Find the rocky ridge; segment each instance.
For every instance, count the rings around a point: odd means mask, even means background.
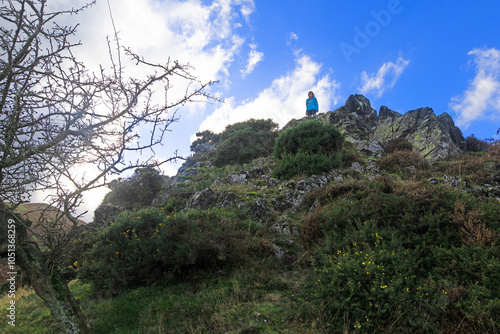
[[[356,145],[357,150],[368,153],[372,158],[380,158],[384,152],[384,147],[389,141],[400,139],[408,140],[413,146],[413,150],[431,163],[451,155],[463,152],[465,145],[465,140],[460,129],[456,127],[451,117],[446,113],[436,116],[432,108],[426,107],[409,111],[403,115],[390,109],[386,106],[382,106],[378,114],[367,98],[361,95],[351,95],[343,106],[336,110],[317,115],[317,118],[327,123],[332,123],[346,136],[346,140]],[[285,128],[298,124],[301,120],[292,120]]]

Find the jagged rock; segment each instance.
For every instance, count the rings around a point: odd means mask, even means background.
[[[262,180],[264,183],[265,181],[266,186],[273,188],[279,185],[280,181],[277,179],[268,175],[261,175],[263,176],[259,179]]]
[[[304,202],[305,198],[307,194],[316,189],[325,185],[329,182],[329,178],[325,176],[320,176],[314,175],[303,180],[298,181],[291,181],[287,182],[282,185],[282,189],[283,193],[279,196],[272,199],[271,201],[275,209],[275,210],[282,211],[290,210],[294,213]]]
[[[317,117],[321,121],[334,124],[345,136],[345,140],[355,144],[357,150],[365,152],[369,157],[380,158],[384,152],[383,145],[393,139],[405,139],[412,143],[414,150],[430,162],[445,158],[449,155],[461,153],[465,146],[465,140],[459,128],[455,126],[452,118],[446,113],[436,116],[433,110],[427,107],[409,111],[403,115],[382,105],[378,116],[367,98],[361,95],[351,95],[343,106],[332,112],[328,112]],[[290,121],[283,129],[294,126],[308,118]]]
[[[242,173],[232,174],[228,175],[226,178],[218,179],[213,182],[212,186],[225,185],[239,184],[243,184],[247,183],[247,181],[248,177],[247,172],[240,172]]]
[[[289,192],[285,193],[278,197],[272,199],[271,201],[275,209],[275,210],[283,212],[289,209],[294,209],[299,207],[303,202],[305,198],[305,194],[300,194],[297,192],[291,191],[293,192]]]
[[[215,206],[217,201],[218,196],[216,195],[212,189],[208,188],[204,190],[197,192],[192,196],[188,202],[186,209],[197,209],[206,210]]]
[[[438,182],[437,178],[433,177],[432,177],[428,179],[428,182],[435,185],[436,184],[438,184]]]
[[[184,171],[181,176],[185,177],[186,178],[194,177],[200,174],[201,173],[197,168],[193,167],[194,168],[190,168]]]
[[[278,260],[282,260],[284,258],[285,252],[278,246],[272,243],[271,244],[271,245],[273,249],[274,254]]]
[[[276,223],[271,226],[271,228],[281,235],[288,236],[294,235],[298,235],[298,228],[291,223],[287,215],[283,215]]]
[[[462,180],[462,178],[458,176],[449,176],[445,175],[443,178],[445,184],[446,184],[452,187],[457,188],[462,185],[462,187],[466,187],[467,186],[466,181]]]
[[[353,162],[351,166],[352,169],[362,174],[366,173],[365,172],[365,169],[363,168],[359,162]]]
[[[370,160],[368,160],[368,166],[367,164],[366,169],[367,173],[371,176],[369,178],[371,179],[375,177],[380,176],[380,168],[376,165],[374,161]]]
[[[381,106],[380,110],[379,111],[379,121],[384,121],[387,119],[391,119],[393,120],[398,118],[402,116],[401,114],[388,108],[387,106]]]
[[[451,154],[457,154],[463,151],[464,145],[464,139],[460,130],[455,126],[453,121],[450,116],[446,113],[436,116],[434,112],[431,108],[426,107],[410,111],[403,115],[384,119],[378,126],[373,135],[373,137],[381,142],[387,142],[392,139],[407,139],[413,146],[413,150],[420,154],[424,158],[432,162],[446,157]]]
[[[498,186],[493,186],[488,184],[485,184],[481,185],[477,185],[473,186],[470,188],[470,192],[475,196],[480,197],[488,197],[495,198],[500,201],[500,187]]]
[[[384,149],[381,144],[377,141],[368,140],[366,141],[359,141],[355,143],[355,144],[357,151],[365,153],[369,158],[373,158],[377,159],[381,158],[384,153]]]
[[[348,99],[345,104],[345,108],[348,113],[356,114],[360,116],[369,116],[375,122],[377,115],[376,111],[372,107],[370,101],[362,95],[356,94],[355,95],[351,95]]]
[[[262,167],[252,167],[248,173],[248,177],[254,179],[259,177],[263,175],[264,173],[264,168]]]
[[[198,153],[208,153],[213,151],[217,148],[218,144],[219,143],[209,142],[205,142],[207,143],[202,143],[195,146],[197,147],[194,147],[193,152]]]
[[[361,95],[351,95],[346,102],[345,106],[340,108],[333,112],[325,114],[324,118],[335,125],[346,136],[346,140],[355,143],[360,140],[367,140],[374,127],[377,125],[377,114],[376,110],[372,108],[369,100],[365,97]]]
[[[217,205],[220,209],[221,208],[227,207],[239,204],[239,200],[237,196],[235,194],[224,191],[220,193],[220,194],[217,198]]]
[[[267,203],[267,202],[261,199],[259,199],[251,205],[249,209],[248,214],[251,218],[258,220],[264,223],[271,221],[274,217],[274,215],[271,209]]]

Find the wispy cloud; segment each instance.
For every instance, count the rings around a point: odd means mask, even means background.
[[[264,58],[264,53],[256,50],[258,45],[254,44],[250,44],[250,50],[248,55],[248,59],[247,66],[243,69],[241,70],[242,78],[246,77],[248,74],[252,73],[258,63],[262,61]]]
[[[377,97],[381,97],[386,90],[391,89],[395,86],[396,82],[410,62],[402,57],[400,57],[394,62],[386,62],[380,67],[376,73],[374,73],[369,76],[366,71],[363,71],[361,75],[362,85],[358,88],[361,93],[365,94],[374,93]]]
[[[298,35],[294,32],[290,32],[287,38],[287,45],[290,46],[294,43],[298,41],[299,39]]]
[[[240,53],[245,43],[245,38],[241,36],[241,27],[248,24],[250,15],[255,11],[254,0],[215,0],[207,4],[199,0],[108,0],[119,36],[121,45],[129,47],[149,61],[153,62],[164,63],[169,59],[191,64],[194,73],[201,81],[218,80],[224,83],[229,75],[229,68]],[[63,21],[58,23],[72,25],[80,23],[77,35],[84,45],[76,50],[78,58],[86,63],[90,69],[98,68],[98,64],[106,65],[109,59],[106,37],[113,38],[114,34],[107,1],[103,0],[77,16],[62,17]],[[85,0],[59,0],[51,3],[52,10],[76,6],[86,2]],[[134,71],[134,63],[126,63],[127,74]]]
[[[476,76],[469,84],[468,88],[462,95],[453,97],[450,103],[450,108],[457,113],[458,117],[457,123],[460,127],[467,128],[474,120],[485,118],[500,119],[500,51],[494,48],[486,49],[475,48],[468,53],[473,59],[476,69]]]
[[[205,119],[201,125],[199,130],[210,130],[216,132],[222,131],[226,125],[247,120],[251,118],[260,119],[266,119],[271,118],[282,127],[293,118],[299,118],[305,116],[305,103],[308,91],[312,90],[319,101],[321,113],[338,102],[337,90],[340,85],[327,74],[321,75],[321,69],[322,65],[314,61],[308,55],[297,55],[295,62],[295,68],[289,73],[274,80],[271,85],[260,92],[255,98],[238,103],[233,97],[227,98],[224,104]]]

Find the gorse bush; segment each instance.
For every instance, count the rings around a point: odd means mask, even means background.
[[[77,259],[74,266],[79,270],[81,280],[93,283],[98,293],[108,293],[115,294],[127,288],[144,284],[149,284],[188,274],[193,269],[209,269],[220,268],[241,263],[247,258],[251,243],[251,222],[242,222],[245,218],[237,214],[218,210],[196,211],[184,214],[176,214],[166,213],[163,209],[151,208],[133,212],[126,212],[120,215],[114,223],[106,229],[101,231],[94,246],[85,259]]]
[[[310,175],[328,171],[341,165],[342,157],[341,152],[344,140],[344,138],[334,125],[330,124],[325,124],[317,120],[312,120],[300,123],[296,126],[288,129],[282,132],[276,141],[273,153],[275,160],[275,165],[274,172],[277,177],[284,179],[288,179],[295,175],[300,174]]]
[[[433,282],[424,282],[414,273],[420,261],[413,255],[411,250],[405,248],[397,234],[389,234],[378,228],[375,222],[370,221],[362,222],[351,222],[343,232],[347,234],[362,234],[358,241],[353,241],[331,252],[318,262],[313,278],[306,287],[306,291],[310,291],[310,301],[324,311],[319,316],[329,332],[390,332],[390,328],[395,332],[433,332],[434,322],[448,301],[443,291],[435,291]]]
[[[216,152],[214,163],[215,167],[220,167],[231,164],[240,164],[247,163],[256,158],[271,154],[277,133],[278,124],[274,123],[271,119],[265,120],[256,120],[252,119],[245,122],[242,122],[227,126],[224,132],[220,134],[220,144]]]
[[[344,187],[333,186],[322,191],[320,208],[305,220],[300,231],[302,238],[311,253],[316,275],[310,278],[304,286],[303,300],[309,303],[311,310],[320,310],[317,315],[329,332],[438,332],[452,328],[451,332],[491,332],[500,325],[500,287],[496,283],[500,277],[500,251],[497,246],[500,229],[500,207],[497,200],[476,198],[456,190],[433,186],[425,182],[393,183],[385,179],[350,184]]]

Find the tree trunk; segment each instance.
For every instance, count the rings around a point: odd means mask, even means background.
[[[38,296],[41,297],[47,307],[50,311],[54,319],[60,326],[63,333],[80,334],[91,333],[91,328],[79,305],[72,295],[58,268],[53,269],[52,272],[47,267],[46,257],[39,248],[37,244],[31,241],[28,236],[25,228],[17,229],[18,233],[18,247],[16,247],[16,263],[29,278],[31,284]]]

